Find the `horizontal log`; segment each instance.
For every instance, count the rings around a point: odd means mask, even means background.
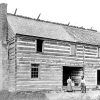
[[[46,51],[50,52],[48,51],[53,52],[66,53],[70,53],[70,50],[64,49],[52,48],[45,48],[44,47],[43,52]]]
[[[87,46],[83,47],[86,49],[90,49],[97,50],[97,47],[93,46]]]
[[[84,52],[91,53],[96,53],[94,54],[98,53],[98,50],[87,50],[89,49],[86,50],[85,48]]]
[[[60,56],[67,56],[71,53],[67,52],[65,53],[61,53],[54,51],[56,52],[52,51],[51,52],[46,50],[43,52],[47,54],[47,55],[51,55]]]
[[[17,41],[17,46],[36,46],[36,42],[33,41],[33,42],[19,41]]]
[[[78,45],[77,43],[76,48],[82,48],[83,50],[83,45]]]
[[[76,52],[83,52],[83,49],[78,48],[77,47]]]
[[[76,56],[81,55],[79,56],[83,56],[83,52],[76,52]]]
[[[85,52],[85,55],[92,56],[96,56],[97,54],[98,53],[93,53]]]
[[[36,50],[34,48],[33,50],[29,51],[31,50],[17,50],[17,55],[18,53],[27,54],[32,54],[36,53]]]
[[[44,48],[52,48],[65,49],[70,50],[70,46],[57,45],[47,44],[44,43]]]
[[[17,41],[25,41],[29,42],[36,41],[36,38],[27,36],[17,36]]]
[[[47,76],[41,75],[42,76],[37,79],[31,79],[31,76],[30,75],[26,77],[16,77],[16,81],[18,82],[19,81],[23,82],[21,81],[39,81],[37,80],[44,81],[42,80],[47,81],[47,80],[50,81],[57,81],[55,80],[60,81],[62,80],[62,76],[59,75],[59,76],[55,78],[51,78],[51,76]]]
[[[35,91],[48,90],[46,91],[51,90],[56,90],[60,88],[61,90],[61,86],[55,87],[57,86],[50,86],[46,87],[17,87],[16,90],[19,91]]]
[[[50,83],[55,84],[59,84],[60,83],[61,85],[62,81],[51,81],[45,80],[41,81],[43,80],[37,80],[35,81],[33,80],[29,81],[18,81],[17,84],[27,85],[28,84],[32,85],[35,84],[52,84]]]
[[[53,83],[49,84],[51,83],[47,84],[35,84],[31,85],[33,84],[29,85],[31,84],[23,85],[18,85],[18,84],[15,86],[20,87],[35,87],[33,88],[38,87],[39,88],[40,87],[44,88],[42,87],[48,87],[48,86],[52,87],[55,86],[59,86],[63,84],[59,83],[55,84],[57,83],[53,84],[55,83],[51,84]]]
[[[41,61],[46,62],[52,62],[50,61],[57,63],[62,63],[70,60],[75,61],[80,61],[78,62],[83,61],[83,57],[76,56],[78,57],[76,58],[77,57],[72,58],[74,57],[67,57],[62,59],[61,57],[57,58],[56,57],[54,58],[50,57],[52,58],[46,58],[48,57],[45,58],[40,56],[26,57],[23,56],[23,58],[20,57],[16,58],[20,61],[38,61],[43,62]],[[84,61],[97,61],[95,62],[100,61],[100,59],[96,58],[93,58],[89,57],[91,58],[87,57],[89,58],[84,58]]]
[[[27,47],[23,46],[25,47],[22,46],[21,47],[17,47],[17,51],[20,50],[24,50],[33,51],[31,50],[35,51],[35,47]]]
[[[97,58],[97,56],[95,55],[85,55],[85,58]]]
[[[53,41],[47,41],[43,42],[46,44],[55,45],[67,46],[70,46],[70,43],[66,42],[58,41],[51,40]]]
[[[46,52],[44,51],[49,52],[54,52],[65,53],[69,53],[70,55],[70,50],[66,50],[68,49],[64,50],[63,49],[61,50],[62,49],[52,48],[44,48],[44,50],[42,51]]]

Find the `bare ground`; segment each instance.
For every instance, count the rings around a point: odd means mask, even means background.
[[[53,91],[49,92],[34,92],[36,93],[31,92],[27,93],[23,92],[17,93],[11,93],[7,91],[1,91],[0,94],[0,100],[100,100],[100,90],[97,90],[93,91],[87,91],[87,93],[81,93],[80,91],[70,92],[71,93],[67,92],[57,92]]]

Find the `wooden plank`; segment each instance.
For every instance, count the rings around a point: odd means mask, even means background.
[[[23,50],[25,50],[28,51],[26,50],[33,51],[31,50],[35,51],[35,47],[17,47],[17,51],[20,50],[18,51]]]
[[[17,45],[22,45],[31,46],[35,46],[36,44],[36,42],[34,41],[30,42],[24,41],[17,41]]]
[[[84,47],[87,49],[92,49],[97,50],[97,47],[96,46],[92,46],[88,45]]]
[[[46,47],[42,50],[44,51],[48,51],[55,52],[59,51],[57,52],[63,52],[61,53],[65,52],[68,52],[69,54],[70,50],[59,48],[46,48]]]
[[[49,48],[55,48],[62,49],[66,49],[70,50],[70,45],[65,45],[67,46],[60,45],[48,44],[44,43],[44,47]]]
[[[17,55],[18,53],[27,54],[31,54],[36,53],[36,50],[34,49],[30,51],[28,50],[17,50]]]

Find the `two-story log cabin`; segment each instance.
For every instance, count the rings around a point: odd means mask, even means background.
[[[62,90],[63,87],[67,85],[66,80],[68,79],[69,75],[75,83],[75,86],[78,86],[82,75],[84,75],[86,82],[87,88],[94,88],[100,85],[100,33],[94,30],[85,29],[80,27],[70,26],[68,25],[51,22],[39,20],[21,16],[11,14],[7,13],[7,4],[2,3],[1,5],[0,3],[0,48],[1,46],[0,53],[0,88],[1,90],[6,89],[10,91],[27,91],[48,90],[58,90],[58,89]]]

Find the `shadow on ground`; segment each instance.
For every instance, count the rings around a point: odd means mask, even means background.
[[[46,97],[45,93],[34,93],[30,92],[32,93],[21,92],[15,93],[11,93],[7,91],[1,91],[0,94],[0,100],[50,100]]]

